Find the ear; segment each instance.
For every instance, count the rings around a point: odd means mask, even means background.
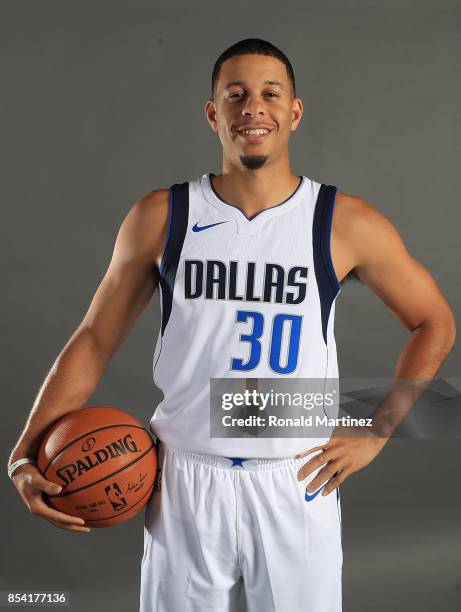
[[[291,130],[294,131],[296,130],[300,122],[303,112],[303,103],[301,98],[297,97],[293,99],[292,108],[292,121]]]
[[[216,111],[216,107],[214,102],[210,97],[206,102],[204,110],[206,118],[212,129],[216,132],[218,128],[217,129]]]

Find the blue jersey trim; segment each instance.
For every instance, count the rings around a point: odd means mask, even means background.
[[[172,190],[170,187],[169,194],[169,207],[168,220],[167,235],[164,244],[160,267],[159,269],[161,270],[163,266],[163,262],[167,248],[168,243],[169,241],[171,229],[172,211]]]
[[[314,267],[319,293],[321,307],[322,331],[325,344],[327,344],[327,330],[329,317],[332,305],[341,288],[335,272],[331,256],[331,231],[334,207],[335,197],[337,191],[336,187],[322,184],[319,191],[315,208],[312,231]]]
[[[216,176],[214,173],[209,173],[208,177],[208,181],[211,188],[216,197],[223,203],[230,207],[235,209],[239,211],[247,221],[252,221],[261,214],[268,211],[281,206],[285,204],[291,200],[298,192],[305,181],[304,176],[297,176],[300,180],[294,192],[287,198],[283,201],[275,205],[261,211],[255,214],[251,217],[248,217],[244,211],[237,206],[229,203],[220,196],[216,191],[211,180],[211,177]]]
[[[167,241],[165,247],[160,268],[160,283],[162,291],[162,316],[161,331],[162,337],[171,314],[174,286],[181,253],[183,246],[188,224],[189,212],[189,183],[185,182],[181,184],[174,184],[170,189],[170,216]]]

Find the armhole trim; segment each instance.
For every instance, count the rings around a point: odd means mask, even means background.
[[[176,275],[185,238],[188,224],[189,214],[189,182],[172,185],[170,189],[170,217],[167,237],[160,267],[160,282],[162,293],[162,311],[161,334],[163,335],[171,314]]]
[[[331,185],[327,186],[322,184],[318,196],[314,218],[314,236],[317,235],[319,239],[318,246],[325,271],[331,284],[332,290],[339,293],[341,286],[336,275],[331,254],[331,243],[332,225],[335,201],[337,188]]]
[[[337,188],[333,186],[322,184],[319,191],[315,208],[312,230],[312,235],[314,266],[320,298],[322,321],[322,330],[325,343],[327,344],[327,335],[328,321],[332,305],[334,300],[340,291],[341,287],[335,272],[331,255],[331,239],[332,223],[335,199]]]
[[[170,237],[171,232],[172,210],[172,187],[170,187],[169,192],[169,201],[168,220],[168,224],[166,238],[165,238],[163,250],[159,270],[162,276],[162,271],[164,267],[165,254],[167,249]]]

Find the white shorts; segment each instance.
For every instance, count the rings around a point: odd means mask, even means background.
[[[144,534],[144,551],[141,566],[140,612],[238,612],[239,590],[243,584],[248,612],[339,612],[341,608],[341,573],[342,565],[340,500],[338,489],[324,497],[320,493],[307,502],[304,489],[317,472],[300,482],[296,476],[299,469],[312,455],[299,459],[252,459],[230,458],[195,453],[165,445],[158,441],[159,471],[158,484],[146,508]]]

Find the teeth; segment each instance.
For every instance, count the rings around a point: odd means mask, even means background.
[[[246,135],[263,135],[269,132],[269,130],[263,129],[257,129],[255,130],[242,130],[242,134],[243,133]]]

